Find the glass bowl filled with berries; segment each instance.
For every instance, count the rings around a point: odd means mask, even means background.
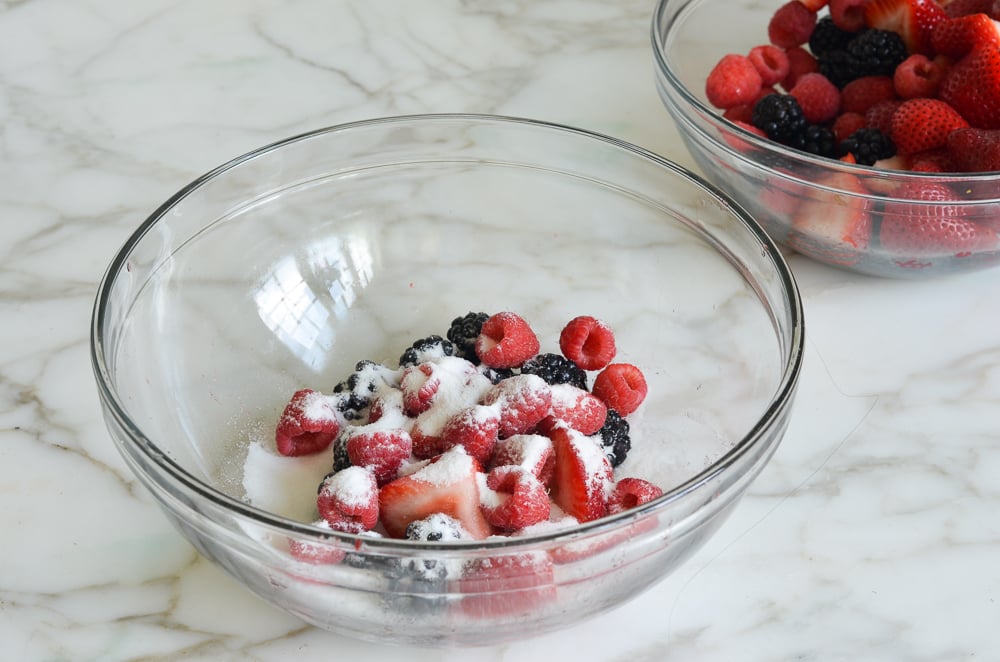
[[[800,369],[803,335],[800,298],[781,254],[757,223],[713,186],[654,154],[609,138],[557,125],[490,116],[442,115],[388,118],[334,127],[286,140],[233,160],[187,186],[148,218],[116,255],[99,289],[92,327],[92,359],[108,428],[128,466],[197,549],[266,600],[320,627],[367,639],[422,645],[472,645],[508,641],[559,628],[619,605],[667,575],[714,532],[774,452],[785,431]]]
[[[723,0],[660,0],[653,17],[652,36],[658,91],[696,163],[706,176],[747,208],[778,242],[819,261],[862,273],[895,278],[921,278],[993,267],[1000,262],[1000,6],[992,0],[797,0],[767,3]]]

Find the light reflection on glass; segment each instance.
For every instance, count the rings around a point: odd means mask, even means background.
[[[254,297],[261,320],[287,348],[305,364],[319,372],[324,368],[336,338],[335,326],[330,319],[343,319],[356,299],[358,291],[368,285],[373,275],[374,260],[367,237],[355,235],[345,240],[334,237],[311,244],[302,265],[295,256],[287,256],[276,263],[255,293]]]

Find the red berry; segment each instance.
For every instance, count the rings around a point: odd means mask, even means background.
[[[771,44],[757,45],[749,51],[747,57],[757,70],[761,77],[762,85],[766,87],[772,86],[782,82],[788,75],[790,68],[789,58],[783,49]]]
[[[1000,172],[1000,130],[988,130],[972,128],[957,129],[949,134],[947,141],[947,151],[958,171],[965,172]]]
[[[502,380],[486,393],[481,403],[488,406],[496,405],[499,409],[499,436],[503,438],[519,434],[532,433],[540,421],[548,415],[551,405],[551,386],[541,378],[533,374],[519,374]]]
[[[640,369],[632,364],[619,363],[610,365],[597,375],[592,386],[592,393],[602,400],[608,407],[616,410],[623,416],[627,416],[636,410],[646,397],[648,387],[644,376]]]
[[[946,72],[939,91],[939,98],[950,105],[973,127],[984,129],[1000,129],[1000,48],[995,44],[980,44],[950,68]]]
[[[913,54],[897,67],[893,76],[893,84],[896,94],[903,99],[926,97],[936,97],[947,68],[940,61],[928,59],[924,54]]]
[[[498,438],[499,430],[499,412],[497,408],[483,405],[474,405],[461,410],[455,414],[445,423],[441,435],[441,445],[444,451],[458,444],[463,447],[468,454],[482,464],[488,462]]]
[[[829,5],[830,16],[834,24],[842,30],[849,32],[857,32],[866,27],[865,23],[864,10],[868,0],[830,0]]]
[[[865,113],[865,118],[867,126],[878,130],[887,135],[891,134],[892,119],[896,111],[902,102],[897,100],[877,102],[869,108]]]
[[[965,208],[957,203],[960,198],[944,185],[932,183],[921,183],[904,186],[898,193],[898,197],[917,201],[911,202],[897,201],[886,203],[881,222],[880,237],[882,247],[890,251],[905,255],[950,255],[962,256],[994,247],[997,243],[997,237],[994,232],[965,218]]]
[[[909,52],[926,54],[932,52],[931,37],[935,24],[948,19],[947,15],[936,0],[868,0],[863,13],[866,27],[894,32],[900,35]]]
[[[1000,46],[1000,24],[984,13],[972,13],[940,22],[934,28],[932,35],[932,44],[936,53],[956,60],[963,57],[975,48],[984,45]]]
[[[858,130],[866,126],[865,118],[863,114],[855,112],[844,112],[836,118],[832,126],[835,138],[835,142],[838,144],[855,133]]]
[[[544,486],[534,474],[525,468],[514,465],[504,465],[492,469],[486,477],[486,486],[496,493],[483,499],[482,508],[487,521],[493,526],[504,531],[516,531],[548,519],[550,511],[550,500]]]
[[[717,108],[726,109],[736,106],[751,103],[757,98],[763,86],[761,77],[755,66],[746,56],[737,54],[727,54],[714,66],[707,77],[705,90],[708,101]]]
[[[796,210],[792,218],[792,230],[787,240],[790,247],[801,253],[828,263],[848,266],[856,264],[870,245],[872,230],[872,212],[874,203],[870,201],[870,195],[857,177],[846,173],[837,173],[817,178],[817,184],[836,190],[852,192],[859,195],[845,196],[843,205],[830,205],[825,198],[813,198],[804,200]]]
[[[823,124],[837,116],[841,105],[841,94],[839,89],[822,74],[818,73],[808,73],[799,77],[795,85],[789,92],[798,102],[806,119],[812,124]]]
[[[382,487],[378,497],[382,523],[388,535],[395,538],[405,538],[406,527],[412,522],[423,519],[435,513],[441,513],[456,519],[473,539],[483,539],[492,534],[491,528],[481,512],[477,477],[480,465],[460,447],[456,447],[443,453],[415,472],[396,479]]]
[[[435,367],[433,363],[426,362],[415,366],[408,366],[403,372],[400,379],[400,387],[404,411],[409,416],[414,417],[431,408],[433,399],[441,385],[441,377],[434,375]]]
[[[560,348],[564,356],[572,361],[583,370],[600,370],[609,364],[616,354],[616,347],[614,334],[610,327],[603,322],[593,317],[587,316],[580,316],[571,320],[561,331],[559,342]]]
[[[844,112],[866,113],[872,106],[883,101],[896,100],[898,96],[895,87],[893,78],[889,76],[864,76],[849,82],[844,86],[841,92],[841,105]]]
[[[768,35],[771,43],[782,48],[789,48],[805,44],[809,39],[816,24],[817,17],[816,13],[797,0],[791,0],[779,8],[772,17],[768,26]]]
[[[295,558],[306,563],[319,565],[339,563],[346,555],[346,550],[337,546],[335,542],[326,543],[309,541],[290,538],[288,540],[290,554]],[[325,519],[311,523],[315,527],[329,531],[333,530]]]
[[[564,512],[581,522],[585,522],[600,518],[605,514],[605,504],[612,485],[613,468],[603,450],[590,438],[563,425],[558,425],[550,432],[555,456],[555,473],[553,479],[554,501]]]
[[[507,368],[516,367],[539,352],[540,345],[538,339],[528,323],[518,315],[508,312],[501,312],[490,317],[483,323],[481,332],[475,343],[475,351],[482,363],[493,368]]]
[[[895,144],[899,154],[911,154],[945,146],[950,131],[968,126],[968,122],[953,108],[946,102],[936,99],[917,98],[904,101],[897,109],[892,118],[890,136]]]
[[[549,417],[555,419],[563,421],[572,428],[586,435],[594,434],[603,427],[607,414],[607,407],[601,399],[591,393],[568,384],[560,384],[551,386],[551,403]]]
[[[490,464],[491,469],[498,466],[509,465],[521,466],[535,475],[546,487],[550,484],[554,469],[554,453],[551,440],[547,437],[537,434],[530,435],[516,435],[497,441]]]
[[[351,533],[358,533],[372,529],[379,521],[378,492],[375,476],[365,468],[358,466],[351,466],[326,477],[320,486],[317,498],[317,508],[320,514],[333,530]]]
[[[403,462],[410,456],[413,444],[410,434],[402,429],[376,430],[364,426],[350,431],[346,444],[347,453],[352,465],[367,468],[372,472],[378,484],[382,484],[394,478],[397,471]]]
[[[939,148],[939,149],[924,151],[910,156],[908,169],[915,172],[925,172],[950,173],[957,172],[961,170],[946,148]],[[949,133],[949,139],[957,132]],[[1000,161],[998,161],[998,167],[994,169],[1000,169]]]
[[[799,46],[791,48],[785,50],[789,63],[789,70],[788,74],[781,84],[786,90],[791,89],[802,75],[819,71],[819,65],[817,59],[807,50]]]
[[[612,491],[607,503],[607,514],[616,514],[649,502],[663,495],[662,489],[655,485],[645,480],[633,477],[626,477],[619,480]]]
[[[327,448],[339,433],[339,424],[333,407],[325,395],[310,389],[303,389],[294,393],[279,419],[275,432],[276,447],[280,454],[287,456],[298,456],[318,453]]]
[[[464,615],[489,622],[497,619],[506,620],[512,616],[523,617],[554,601],[557,596],[551,559],[545,552],[476,559],[466,564],[456,592],[461,598],[459,608]]]

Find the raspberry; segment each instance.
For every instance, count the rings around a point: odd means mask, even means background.
[[[550,417],[563,421],[572,428],[586,435],[594,434],[603,426],[607,416],[607,408],[603,401],[591,393],[566,384],[551,387],[551,398]]]
[[[646,397],[648,387],[644,376],[640,369],[632,364],[619,363],[610,365],[596,376],[592,390],[593,394],[603,400],[608,407],[616,410],[621,414],[627,416],[636,410]]]
[[[800,77],[789,93],[797,100],[807,121],[814,124],[820,124],[833,119],[839,113],[841,102],[841,94],[839,89],[820,73],[808,73]]]
[[[788,75],[790,68],[789,58],[783,49],[771,44],[757,46],[751,49],[747,56],[760,75],[763,87],[772,86],[784,80]]]
[[[901,99],[920,98],[932,98],[937,96],[946,72],[945,66],[936,60],[931,60],[921,54],[914,54],[902,62],[895,71],[892,79],[895,92]]]
[[[433,335],[416,341],[404,351],[399,360],[399,367],[403,368],[438,359],[444,356],[453,356],[455,352],[454,345],[449,341],[444,339],[437,335]]]
[[[781,83],[785,89],[791,89],[800,77],[806,73],[817,72],[819,68],[817,59],[805,49],[801,47],[794,47],[786,50],[786,55],[789,62],[789,72],[785,79]]]
[[[394,478],[400,466],[411,455],[413,443],[410,434],[403,429],[387,430],[366,430],[362,429],[349,435],[346,444],[346,449],[352,465],[356,467],[367,468],[373,475],[380,486]]]
[[[855,112],[844,112],[836,118],[832,126],[835,142],[839,145],[858,130],[866,126],[865,118],[863,114]]]
[[[328,447],[338,434],[339,426],[335,412],[327,396],[310,389],[303,389],[294,393],[284,410],[276,427],[275,438],[277,449],[280,454],[287,456],[298,456],[318,453]]]
[[[458,412],[449,418],[441,432],[442,451],[457,445],[463,446],[467,454],[484,465],[490,457],[499,434],[499,414],[497,409],[482,405],[473,405]]]
[[[615,338],[612,330],[603,322],[591,316],[580,316],[571,320],[561,331],[559,342],[560,348],[563,354],[583,370],[600,370],[609,364],[616,354]]]
[[[898,99],[892,76],[866,76],[854,80],[846,84],[841,91],[841,106],[843,112],[854,112],[863,114],[870,108],[877,103],[884,101]]]
[[[535,333],[524,319],[514,313],[502,312],[489,317],[483,324],[480,335],[476,338],[475,352],[484,365],[495,368],[510,368],[519,366],[538,353],[540,345]]]
[[[491,469],[486,478],[486,486],[497,494],[493,500],[488,492],[482,496],[483,500],[482,509],[487,521],[493,526],[505,531],[516,531],[548,519],[550,511],[550,500],[544,486],[532,472],[516,465],[504,465]]]
[[[807,43],[817,21],[816,13],[797,0],[791,0],[779,8],[772,17],[768,26],[768,36],[771,43],[782,48],[789,48]]]
[[[746,56],[737,54],[727,54],[720,59],[710,72],[706,81],[706,97],[710,103],[719,108],[725,109],[752,102],[758,95],[763,86],[761,77],[755,66]]]
[[[864,8],[868,0],[830,0],[829,5],[830,16],[832,21],[837,27],[846,32],[855,33],[861,30],[865,27],[864,15]]]
[[[499,409],[499,437],[503,438],[519,434],[526,434],[532,432],[540,421],[548,415],[551,405],[551,387],[541,378],[535,375],[525,374],[511,377],[502,381],[487,392],[482,401],[487,406],[496,405]]]
[[[465,316],[457,317],[452,321],[447,333],[447,339],[453,343],[455,351],[455,355],[477,364],[479,363],[479,359],[475,352],[475,342],[481,331],[483,323],[491,316],[486,313],[482,312],[469,312]]]
[[[411,365],[403,371],[400,382],[404,412],[409,416],[414,417],[428,410],[432,406],[434,398],[441,386],[441,377],[435,374],[435,363],[426,362],[415,366]]]
[[[358,466],[354,466],[328,476],[321,484],[317,500],[317,507],[321,516],[334,530],[351,533],[358,533],[372,529],[378,522],[379,513],[378,500],[379,493],[375,477],[370,471]]]
[[[606,505],[608,514],[616,514],[649,502],[663,495],[662,490],[655,485],[642,479],[631,477],[625,477],[617,482],[610,495]]]
[[[554,465],[554,454],[551,441],[548,437],[538,434],[530,435],[516,435],[497,441],[489,467],[490,469],[505,465],[517,465],[531,472],[545,485],[549,485],[553,475]]]
[[[630,424],[617,411],[609,408],[604,426],[593,437],[601,446],[613,467],[616,467],[623,463],[631,449]]]
[[[530,359],[523,364],[520,370],[521,374],[535,374],[551,385],[564,384],[570,384],[587,391],[587,374],[571,360],[559,354],[549,353],[541,353]]]

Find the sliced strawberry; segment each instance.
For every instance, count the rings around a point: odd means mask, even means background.
[[[939,54],[955,59],[960,59],[978,46],[1000,45],[1000,23],[992,19],[984,13],[975,13],[943,21],[936,25],[932,34],[932,43],[935,51]]]
[[[963,172],[1000,172],[1000,130],[988,130],[972,128],[958,129],[950,134],[947,141],[947,152],[956,170]]]
[[[897,197],[916,201],[886,203],[881,223],[880,236],[882,248],[902,256],[915,256],[938,255],[963,257],[973,253],[995,247],[997,243],[997,235],[989,229],[966,218],[967,212],[963,206],[955,204],[959,198],[946,186],[933,183],[922,183],[905,186],[899,191]]]
[[[568,384],[560,384],[551,386],[551,404],[549,414],[551,418],[561,420],[574,429],[586,435],[594,434],[603,426],[607,416],[607,405],[600,398],[593,394]]]
[[[498,438],[500,417],[498,408],[481,405],[474,405],[459,411],[447,420],[441,434],[441,443],[444,450],[458,445],[462,446],[468,454],[482,464],[487,463],[491,455]]]
[[[303,389],[294,393],[279,419],[275,432],[276,447],[280,454],[287,456],[297,456],[314,454],[326,449],[339,433],[339,424],[334,407],[330,403],[328,397],[311,389]]]
[[[486,477],[486,486],[489,490],[480,490],[481,506],[485,517],[491,525],[503,531],[516,531],[548,519],[550,511],[550,501],[545,487],[531,471],[517,465],[501,465],[491,470]]]
[[[827,263],[848,266],[858,263],[870,244],[872,229],[872,210],[875,206],[857,177],[844,173],[840,173],[820,179],[817,183],[850,193],[852,195],[836,196],[837,204],[831,204],[825,195],[803,200],[792,218],[792,230],[786,243],[798,252]]]
[[[489,621],[498,618],[527,617],[544,605],[555,600],[557,595],[552,562],[545,553],[539,552],[480,559],[470,562],[465,566],[457,591],[462,597],[458,607],[465,615]]]
[[[608,366],[596,376],[592,388],[592,393],[603,401],[608,408],[614,409],[622,415],[626,416],[634,412],[644,400],[648,391],[648,386],[641,370],[636,366],[626,363],[616,363]]]
[[[509,465],[521,466],[534,474],[544,485],[549,486],[553,477],[555,457],[551,440],[545,436],[537,434],[531,435],[516,435],[497,441],[490,464],[491,469],[498,466]]]
[[[518,434],[532,433],[537,425],[548,413],[551,405],[551,386],[540,377],[533,374],[519,374],[502,380],[485,394],[481,404],[489,406],[496,405],[499,409],[499,436],[503,438]]]
[[[661,488],[643,479],[632,477],[624,477],[617,482],[608,499],[607,506],[607,514],[616,514],[649,502],[663,495]]]
[[[481,512],[477,477],[480,465],[458,446],[441,454],[435,459],[415,472],[394,480],[381,488],[378,498],[382,524],[390,537],[403,538],[410,522],[423,519],[434,513],[441,513],[458,520],[473,539],[483,539],[493,532]]]
[[[900,35],[911,54],[918,53],[928,55],[933,53],[931,35],[936,24],[948,18],[943,8],[934,0],[869,0],[863,9],[866,27],[895,32]]]
[[[968,126],[968,122],[951,105],[939,99],[921,98],[912,98],[901,103],[892,117],[890,136],[895,144],[899,154],[906,155],[942,147],[946,145],[948,135],[951,131]]]
[[[555,472],[553,480],[553,500],[565,513],[584,523],[599,518],[605,514],[605,504],[612,485],[613,468],[603,450],[591,439],[563,425],[557,425],[550,433],[555,455]]]
[[[399,467],[411,455],[413,443],[409,433],[402,429],[370,429],[368,425],[351,431],[347,439],[346,448],[351,465],[366,468],[371,471],[379,485],[383,484],[394,478]]]
[[[351,533],[360,533],[371,529],[378,523],[379,515],[378,489],[374,475],[368,470],[358,466],[352,466],[327,476],[320,485],[317,498],[317,507],[320,514],[333,530]]]
[[[951,67],[945,74],[939,93],[939,98],[948,103],[973,127],[985,129],[1000,129],[1000,47],[988,44],[978,46]]]
[[[480,335],[476,338],[475,351],[482,363],[493,368],[509,368],[518,366],[539,352],[540,345],[536,335],[527,322],[519,316],[510,312],[501,312],[490,317],[483,323]]]

